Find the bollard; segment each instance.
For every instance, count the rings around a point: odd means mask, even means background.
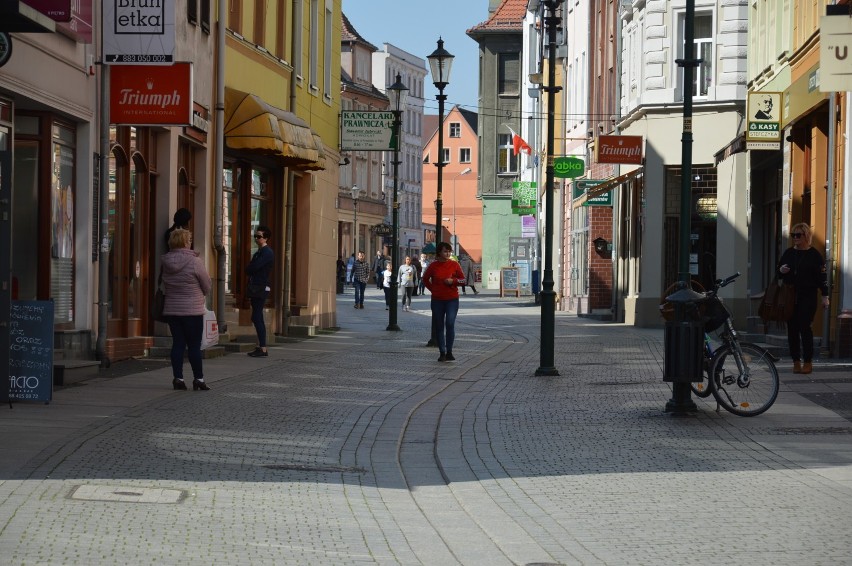
[[[674,319],[665,323],[665,360],[664,381],[672,383],[672,398],[667,402],[665,411],[675,414],[681,414],[697,410],[697,406],[691,398],[690,382],[702,381],[704,332],[697,306],[704,296],[683,285],[680,289],[665,298],[674,306]]]

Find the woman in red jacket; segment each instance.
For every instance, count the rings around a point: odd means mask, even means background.
[[[437,247],[436,260],[430,263],[422,277],[425,286],[431,293],[431,306],[433,321],[433,327],[436,331],[438,345],[440,352],[439,362],[455,360],[452,351],[454,340],[454,326],[459,307],[459,298],[458,287],[467,284],[460,266],[456,261],[449,259],[451,252],[451,246],[445,242],[441,242]]]

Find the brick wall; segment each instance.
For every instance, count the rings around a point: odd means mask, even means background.
[[[134,337],[132,338],[121,338],[107,339],[105,348],[107,356],[111,362],[128,359],[134,357],[141,357],[147,355],[147,350],[153,346],[153,337]]]
[[[612,207],[604,206],[593,206],[590,215],[589,246],[590,246],[589,261],[589,309],[593,311],[603,309],[608,309],[612,307],[612,252],[606,252],[599,254],[594,248],[594,240],[601,237],[612,243],[612,224],[613,212]]]

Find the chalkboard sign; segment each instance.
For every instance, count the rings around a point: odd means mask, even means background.
[[[52,301],[12,301],[10,315],[10,374],[8,382],[8,397],[10,401],[39,401],[48,402],[52,399],[53,371],[53,335],[54,305]]]
[[[515,267],[503,267],[501,270],[501,297],[506,295],[508,293],[512,293],[519,297],[520,295],[520,291],[519,270]]]

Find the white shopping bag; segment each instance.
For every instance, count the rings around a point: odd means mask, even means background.
[[[206,310],[204,317],[204,327],[201,344],[201,349],[203,350],[219,344],[219,337],[218,324],[215,313],[211,310]]]

